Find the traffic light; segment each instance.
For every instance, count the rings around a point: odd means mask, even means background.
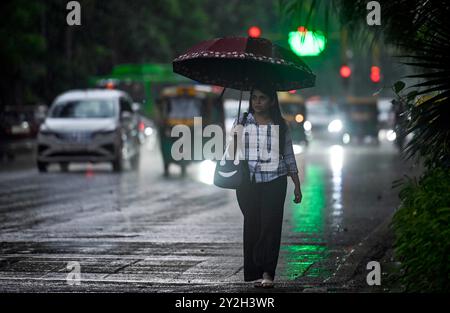
[[[346,66],[345,64],[341,66],[339,73],[342,79],[342,81],[343,87],[345,92],[348,93],[350,85],[350,79],[352,72],[351,68],[347,65]]]
[[[115,89],[115,85],[114,82],[110,81],[108,81],[105,86],[106,89]]]
[[[289,33],[289,37],[288,41],[292,51],[299,56],[316,56],[320,54],[325,48],[326,44],[326,37],[322,32],[318,31],[311,31],[307,30],[304,26],[299,26],[296,30]]]
[[[340,75],[342,78],[346,78],[346,79],[350,77],[352,72],[350,67],[346,65],[342,65],[340,69]]]
[[[260,28],[256,26],[253,26],[248,29],[248,35],[251,37],[255,38],[259,38],[261,35],[261,30]]]
[[[377,83],[380,81],[380,68],[377,66],[372,66],[371,69],[370,78],[372,82]]]

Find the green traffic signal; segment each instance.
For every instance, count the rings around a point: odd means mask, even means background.
[[[294,31],[289,33],[289,44],[292,51],[299,56],[316,56],[320,54],[325,48],[326,44],[326,38],[321,31],[308,31],[303,27],[299,27],[299,31]]]

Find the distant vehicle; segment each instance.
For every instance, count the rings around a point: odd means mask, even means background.
[[[402,135],[400,129],[397,129],[396,123],[398,118],[395,107],[393,103],[397,100],[389,98],[377,98],[378,116],[378,129],[379,127],[378,136],[379,141],[386,141],[393,142],[401,149],[403,142],[404,137]]]
[[[156,139],[157,135],[156,126],[153,120],[148,118],[144,115],[140,115],[139,120],[139,137],[141,145],[148,144],[149,147],[153,147],[156,143]]]
[[[183,176],[186,172],[186,167],[192,162],[189,160],[175,160],[171,152],[173,144],[178,138],[172,137],[171,132],[173,127],[179,125],[184,125],[193,130],[194,126],[194,117],[202,117],[202,128],[212,124],[220,126],[224,130],[225,119],[224,104],[223,98],[220,98],[221,89],[206,85],[196,85],[188,84],[183,85],[167,87],[161,90],[156,106],[158,114],[157,120],[159,136],[164,165],[164,175],[169,176],[169,165],[173,163],[179,165]],[[191,153],[193,157],[194,151],[194,140],[192,140]],[[203,138],[203,144],[208,140]],[[191,160],[195,159],[191,156]]]
[[[302,143],[306,145],[308,144],[307,133],[308,133],[305,127],[305,123],[307,120],[307,113],[304,99],[299,95],[295,94],[291,94],[288,92],[278,92],[278,99],[283,116],[289,125],[293,142]]]
[[[138,117],[132,108],[132,100],[127,93],[115,90],[93,90],[80,90],[68,91],[57,97],[49,110],[47,117],[40,128],[37,141],[37,167],[40,172],[45,172],[49,163],[59,163],[62,170],[67,171],[70,162],[111,162],[114,171],[121,172],[125,161],[129,161],[133,169],[138,168],[140,151],[138,123]]]
[[[378,98],[377,100],[378,114],[378,120],[379,128],[382,129],[386,130],[390,130],[394,129],[395,125],[395,114],[392,103],[393,99],[391,98]]]
[[[14,158],[16,152],[23,150],[28,150],[32,149],[36,137],[39,129],[40,122],[38,108],[34,106],[7,106],[0,110],[0,156],[6,155],[10,159]]]
[[[344,123],[342,113],[339,109],[338,105],[328,99],[323,99],[319,97],[313,97],[306,100],[306,110],[308,114],[307,120],[305,121],[304,126],[306,131],[311,134],[311,138],[315,139],[319,138],[328,141],[338,143],[342,143],[345,132],[346,125]]]
[[[363,143],[367,138],[373,143],[378,144],[379,142],[378,134],[379,130],[379,111],[376,97],[347,97],[345,103],[342,104],[342,109],[345,114],[345,118],[346,132],[349,137],[349,141],[352,142]]]

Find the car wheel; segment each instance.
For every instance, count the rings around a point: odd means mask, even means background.
[[[186,164],[182,164],[181,167],[181,173],[183,177],[186,176]]]
[[[69,162],[60,162],[60,168],[62,172],[67,172],[69,168]]]
[[[113,171],[116,172],[121,172],[123,169],[123,164],[121,156],[117,156],[115,160],[112,163]]]
[[[140,155],[141,154],[137,153],[130,159],[131,168],[134,170],[137,170],[139,167]]]
[[[164,163],[164,176],[167,177],[169,176],[169,163]]]
[[[48,163],[44,162],[40,162],[38,161],[37,163],[38,171],[42,173],[43,172],[47,172],[47,169]]]
[[[122,152],[123,142],[124,141],[120,140],[120,143],[117,145],[115,150],[116,154],[115,158],[112,162],[112,167],[114,172],[122,172],[123,168],[123,154]]]

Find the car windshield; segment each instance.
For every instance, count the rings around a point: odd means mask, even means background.
[[[313,103],[311,104],[307,104],[307,110],[308,116],[331,116],[335,115],[339,113],[339,109],[334,105],[329,104],[325,103]]]
[[[175,98],[171,99],[170,104],[168,116],[170,118],[176,119],[177,118],[191,118],[201,116],[201,106],[202,104],[200,99],[196,98],[186,98]]]
[[[300,113],[303,111],[301,105],[297,104],[287,103],[289,104],[285,103],[280,105],[281,109],[284,114],[291,115],[295,114]]]
[[[104,100],[90,99],[88,100],[76,100],[59,103],[55,104],[50,114],[51,117],[58,118],[109,118],[114,117],[115,113],[115,108],[113,100]]]

